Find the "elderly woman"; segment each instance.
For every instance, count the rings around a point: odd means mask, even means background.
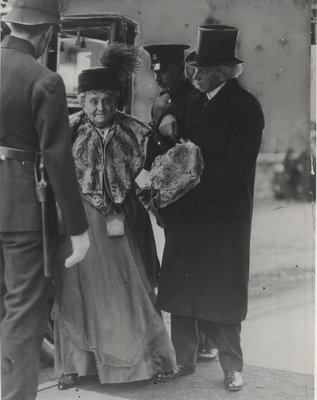
[[[120,81],[136,68],[138,54],[135,48],[117,44],[104,50],[100,59],[103,66],[82,71],[79,77],[79,96],[83,110],[71,117],[71,126],[74,156],[78,180],[83,196],[90,227],[91,247],[84,261],[70,269],[59,268],[59,283],[56,319],[56,349],[55,364],[57,372],[60,376],[59,389],[63,390],[75,385],[77,376],[98,375],[100,383],[114,383],[146,380],[161,372],[173,370],[176,366],[174,350],[162,320],[153,305],[155,300],[153,289],[157,277],[158,263],[152,230],[148,215],[135,194],[134,181],[144,164],[146,140],[149,134],[149,127],[132,117],[116,111]],[[66,239],[62,237],[57,258],[62,260],[70,245]]]

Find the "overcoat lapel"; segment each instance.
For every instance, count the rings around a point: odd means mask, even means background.
[[[191,112],[192,120],[187,127],[188,130],[191,130],[193,126],[201,123],[205,118],[210,119],[210,115],[220,108],[223,103],[228,99],[228,94],[230,98],[230,93],[233,86],[237,84],[235,79],[231,79],[233,80],[228,81],[222,89],[210,100],[204,100],[208,103],[204,106],[204,101],[200,100],[203,98],[200,96],[207,96],[204,94],[197,94],[197,99],[193,111]]]
[[[210,118],[210,115],[213,111],[215,107],[215,104],[216,98],[214,98],[210,100],[206,100],[207,102],[207,104],[206,105],[202,105],[202,108],[196,113],[194,118],[188,126],[188,130],[191,130],[193,126],[197,125],[202,123],[200,122],[206,118]]]

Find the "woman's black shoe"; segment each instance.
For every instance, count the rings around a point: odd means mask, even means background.
[[[75,386],[76,384],[77,378],[77,374],[62,374],[59,379],[58,384],[58,389],[61,390],[66,390],[71,388]]]

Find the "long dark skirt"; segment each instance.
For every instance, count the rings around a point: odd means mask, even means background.
[[[104,216],[86,201],[85,206],[89,221],[91,246],[84,261],[68,269],[60,268],[59,291],[56,318],[56,357],[55,364],[57,374],[77,373],[81,376],[86,375],[98,374],[101,383],[113,383],[134,381],[148,379],[158,372],[175,368],[175,353],[163,322],[153,305],[155,300],[152,286],[146,274],[145,260],[150,261],[149,254],[144,254],[136,238],[138,234],[131,230],[132,223],[131,216],[126,219],[124,236],[110,239],[106,233],[106,224]],[[59,246],[59,261],[61,265],[69,250],[69,241],[64,237]],[[154,266],[148,266],[151,271]]]

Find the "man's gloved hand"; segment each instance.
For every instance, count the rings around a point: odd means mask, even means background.
[[[155,123],[157,122],[164,111],[165,108],[168,104],[170,99],[170,95],[167,93],[163,93],[154,100],[152,108],[152,117]]]
[[[168,114],[162,118],[162,119],[158,127],[159,132],[163,137],[167,137],[171,139],[175,142],[177,142],[177,121],[174,115]]]
[[[70,236],[71,241],[73,250],[73,252],[65,261],[65,267],[68,268],[78,263],[84,259],[89,248],[90,244],[90,242],[88,234],[88,230],[85,231],[85,232],[79,235],[76,235]]]

